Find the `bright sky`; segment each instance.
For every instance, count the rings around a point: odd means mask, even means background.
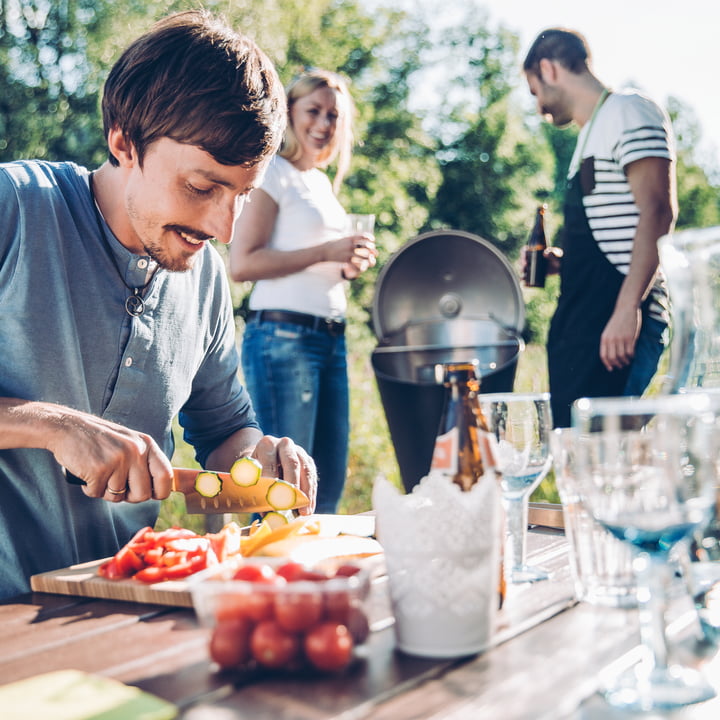
[[[492,29],[501,24],[521,37],[521,61],[537,34],[546,27],[563,26],[580,31],[587,39],[593,55],[593,68],[599,79],[612,87],[630,84],[639,88],[663,106],[668,96],[675,96],[694,111],[702,129],[702,150],[707,156],[720,157],[720,89],[718,85],[718,32],[720,28],[720,2],[716,0],[478,0],[478,4],[486,8]]]

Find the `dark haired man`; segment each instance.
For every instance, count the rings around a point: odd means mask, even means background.
[[[666,286],[659,267],[657,240],[673,228],[677,213],[674,142],[669,118],[656,104],[636,91],[611,92],[592,72],[590,51],[582,34],[557,27],[540,32],[526,56],[524,70],[531,93],[535,96],[539,112],[560,128],[574,121],[581,129],[568,174],[562,247],[547,249],[548,272],[561,272],[561,292],[549,333],[547,347],[553,418],[556,426],[570,425],[572,402],[580,397],[641,395],[652,378],[665,345],[665,333],[670,318]]]
[[[247,392],[239,383],[232,308],[224,264],[209,240],[229,243],[235,217],[281,141],[286,115],[284,92],[271,63],[257,46],[205,12],[186,12],[167,17],[129,46],[112,69],[104,89],[103,114],[110,159],[92,174],[74,164],[22,161],[0,165],[0,419],[0,598],[27,590],[30,574],[113,554],[139,527],[155,524],[159,502],[171,491],[172,420],[177,416],[202,465],[226,470],[238,456],[254,455],[263,463],[265,474],[281,474],[315,498],[316,481],[313,461],[289,440],[261,436]],[[64,469],[87,483],[83,486],[67,484]]]

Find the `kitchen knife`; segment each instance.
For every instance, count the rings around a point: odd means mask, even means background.
[[[246,487],[237,485],[232,479],[230,473],[181,468],[173,468],[173,490],[181,492],[185,495],[187,512],[208,514],[225,513],[242,513],[265,512],[275,509],[267,501],[268,490],[275,483],[284,481],[274,478],[262,477],[253,485]],[[200,472],[211,472],[219,477],[222,482],[222,489],[216,497],[208,498],[198,493],[195,489],[196,478]],[[295,487],[296,498],[293,509],[309,506],[309,499],[300,489]]]

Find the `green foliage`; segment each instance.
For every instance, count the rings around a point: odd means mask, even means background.
[[[545,288],[523,288],[525,304],[526,319],[523,337],[527,344],[535,343],[544,346],[547,336],[551,319],[559,292],[559,276],[547,276]]]
[[[677,229],[699,227],[707,227],[720,224],[720,200],[717,187],[712,185],[707,173],[717,172],[717,166],[698,164],[697,151],[701,137],[700,127],[694,112],[679,100],[671,97],[668,101],[668,112],[671,118],[676,138],[678,162],[678,197],[679,213],[677,223]]]
[[[98,85],[90,58],[91,38],[99,31],[106,8],[104,3],[91,0],[74,0],[63,3],[31,3],[19,0],[0,3],[0,162],[25,157],[74,159],[81,162],[99,158],[103,151],[102,135],[97,132]]]

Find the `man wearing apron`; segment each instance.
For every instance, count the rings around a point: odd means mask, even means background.
[[[590,71],[590,53],[584,38],[574,31],[551,29],[541,33],[530,48],[523,67],[529,88],[537,101],[539,111],[560,128],[574,121],[581,129],[570,166],[565,200],[562,248],[547,249],[548,273],[561,273],[561,291],[547,341],[550,389],[554,424],[559,427],[570,426],[572,403],[578,398],[642,394],[652,378],[665,345],[665,336],[669,321],[669,304],[665,282],[659,267],[657,240],[673,228],[677,213],[674,146],[669,118],[656,104],[635,91],[610,92]]]

